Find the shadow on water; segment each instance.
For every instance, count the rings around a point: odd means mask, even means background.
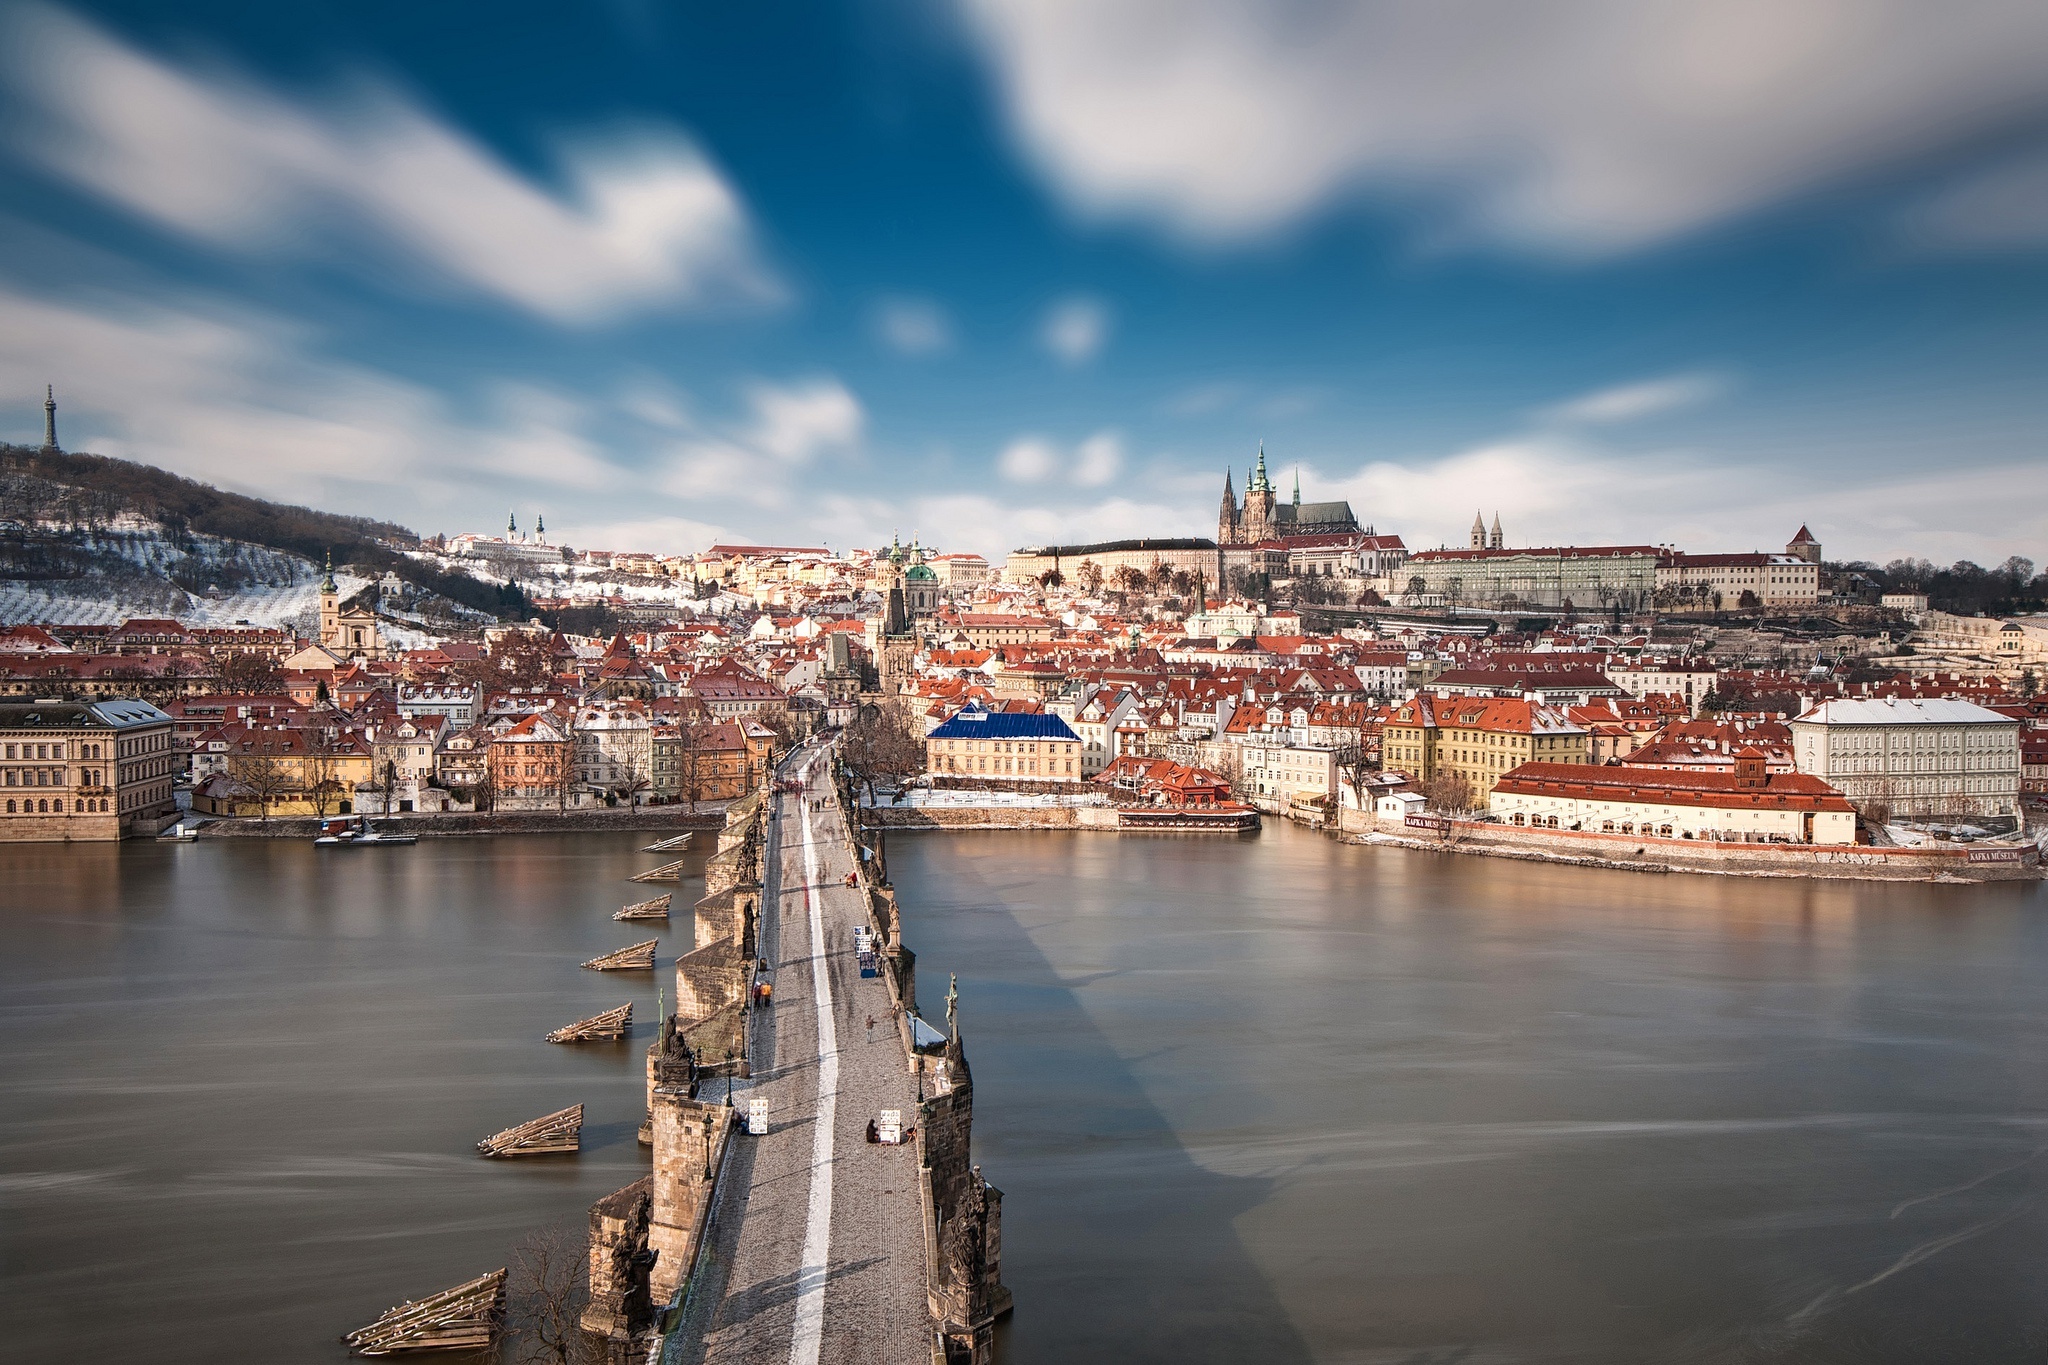
[[[1120,1053],[1029,935],[1024,922],[1046,911],[1038,897],[1062,889],[1005,874],[1002,858],[977,859],[992,843],[900,839],[891,844],[891,873],[904,898],[906,939],[918,954],[920,1007],[941,1020],[948,972],[961,978],[962,1022],[976,1083],[975,1149],[987,1177],[1004,1191],[1003,1268],[1019,1307],[999,1333],[1001,1358],[1010,1365],[1075,1361],[1294,1362],[1312,1358],[1279,1299],[1239,1239],[1233,1222],[1268,1198],[1271,1180],[1217,1174],[1197,1164]],[[1227,1109],[1234,1101],[1220,1085],[1214,1102]]]

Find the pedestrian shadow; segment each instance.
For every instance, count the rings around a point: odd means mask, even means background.
[[[1133,1072],[1005,904],[1005,892],[977,875],[974,863],[936,842],[905,842],[894,849],[892,872],[904,902],[905,937],[918,953],[921,1006],[938,1011],[949,973],[959,974],[963,1032],[975,1084],[974,1147],[987,1179],[1003,1190],[1003,1275],[1015,1295],[1016,1313],[998,1331],[998,1357],[1006,1365],[1165,1361],[1183,1365],[1289,1364],[1313,1358],[1271,1283],[1246,1249],[1233,1222],[1268,1199],[1272,1179],[1218,1174],[1194,1162]],[[1217,1104],[1233,1102],[1219,1077]],[[1099,982],[1120,974],[1109,970],[1085,978]]]
[[[730,1325],[746,1323],[759,1315],[793,1303],[805,1289],[812,1287],[814,1281],[799,1271],[760,1280],[748,1285],[733,1287],[729,1290],[728,1307],[712,1328],[713,1334]],[[835,1264],[829,1267],[824,1277],[826,1285],[887,1262],[885,1257],[869,1257]]]

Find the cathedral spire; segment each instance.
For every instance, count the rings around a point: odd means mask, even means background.
[[[1299,468],[1297,464],[1294,475],[1292,502],[1297,509],[1301,503],[1301,497],[1299,477]]]
[[[1268,492],[1272,490],[1266,467],[1262,440],[1259,446],[1256,466],[1250,487],[1251,491]]]

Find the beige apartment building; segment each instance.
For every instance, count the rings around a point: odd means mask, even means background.
[[[88,703],[44,701],[0,704],[0,842],[46,842],[117,839],[132,829],[155,834],[159,822],[176,811],[172,779],[181,762],[174,746],[174,718],[145,701],[126,699]]]

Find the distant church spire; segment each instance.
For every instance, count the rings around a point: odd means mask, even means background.
[[[1301,503],[1301,497],[1299,477],[1299,469],[1298,464],[1294,474],[1292,502],[1297,509]]]
[[[1490,543],[1489,548],[1497,550],[1504,548],[1504,537],[1499,515],[1496,511],[1490,536]]]
[[[516,523],[516,514],[508,510],[508,519],[506,536],[507,542],[515,540],[517,536]]]
[[[1485,549],[1487,536],[1482,512],[1475,510],[1475,518],[1470,535],[1470,548],[1476,550]]]
[[[45,417],[45,432],[42,447],[44,451],[54,452],[60,450],[57,437],[56,422],[56,405],[54,399],[54,391],[53,386],[46,386]]]
[[[1272,491],[1267,471],[1262,441],[1259,448],[1256,466],[1249,491],[1268,492]]]
[[[321,593],[332,594],[338,591],[332,572],[332,553],[330,547],[325,554],[325,571],[320,587]]]
[[[535,538],[537,544],[545,544],[545,533],[544,518],[542,514],[537,512],[535,520]]]

